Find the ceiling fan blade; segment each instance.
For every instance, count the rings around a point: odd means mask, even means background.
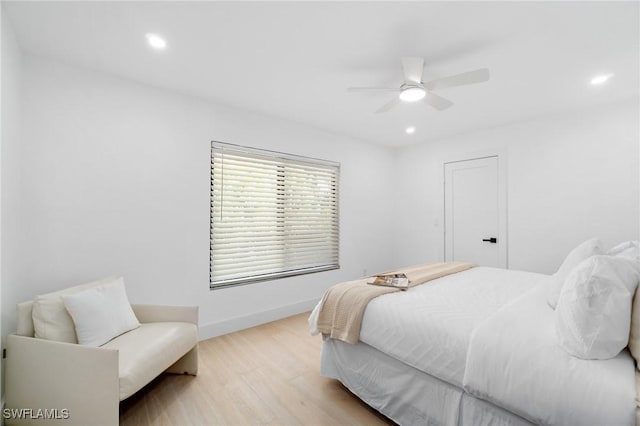
[[[423,58],[419,57],[402,57],[402,67],[405,79],[405,82],[410,83],[420,84],[421,82],[424,64]]]
[[[424,86],[427,90],[434,90],[465,85],[488,81],[490,76],[489,71],[487,68],[480,69],[438,79],[425,83]]]
[[[425,103],[440,111],[444,110],[452,106],[453,106],[453,102],[449,101],[449,100],[435,94],[427,92],[423,99]]]
[[[398,88],[391,88],[369,87],[349,87],[346,91],[353,92],[398,92],[401,90]]]
[[[375,113],[382,113],[388,111],[399,103],[400,103],[400,100],[397,96],[393,99],[385,104],[377,110],[376,109]]]

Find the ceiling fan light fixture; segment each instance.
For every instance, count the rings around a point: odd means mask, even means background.
[[[422,99],[426,96],[426,92],[424,88],[416,86],[411,86],[413,87],[409,87],[402,89],[399,95],[400,100],[407,102],[412,102],[417,101]]]
[[[167,44],[166,43],[165,39],[158,35],[159,34],[147,33],[146,36],[148,42],[150,46],[154,48],[154,49],[161,50],[165,49]]]
[[[604,83],[608,80],[614,75],[612,74],[606,74],[602,75],[599,75],[591,79],[590,83],[593,85],[599,85]]]

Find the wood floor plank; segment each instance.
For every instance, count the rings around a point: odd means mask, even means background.
[[[200,342],[199,349],[199,376],[163,374],[132,397],[120,404],[120,425],[125,426],[152,425],[156,426],[260,425],[394,425],[391,421],[369,407],[343,387],[339,382],[321,377],[319,372],[321,337],[308,335],[307,312],[267,324]]]

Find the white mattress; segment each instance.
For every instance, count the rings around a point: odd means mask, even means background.
[[[368,305],[364,314],[360,336],[361,341],[415,368],[458,387],[462,387],[468,346],[472,332],[478,325],[501,307],[541,282],[549,279],[548,275],[484,267],[477,267],[470,270],[447,276],[415,287],[407,291],[388,294],[372,300]]]

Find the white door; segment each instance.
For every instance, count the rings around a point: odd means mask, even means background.
[[[471,262],[483,266],[506,267],[506,228],[504,222],[506,218],[506,204],[503,198],[505,195],[499,177],[498,156],[485,158],[445,163],[445,260]]]

